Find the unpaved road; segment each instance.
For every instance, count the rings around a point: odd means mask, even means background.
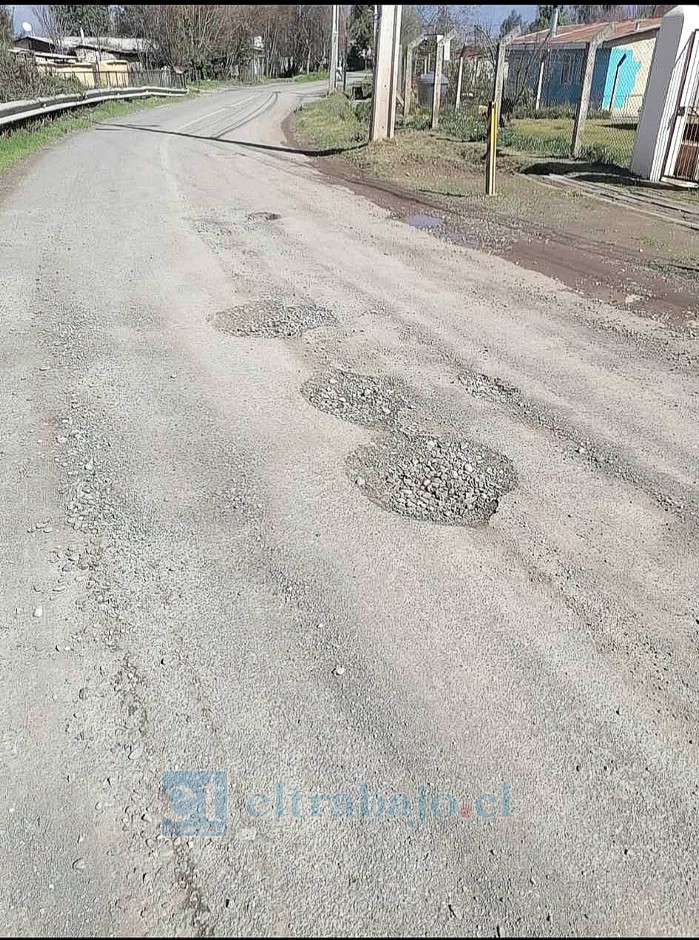
[[[696,341],[567,290],[553,280],[415,230],[353,193],[325,182],[308,157],[287,152],[279,126],[301,96],[317,89],[285,87],[223,91],[140,114],[65,140],[8,176],[0,197],[0,449],[1,681],[0,910],[4,932],[25,935],[427,934],[696,933],[699,652]],[[353,460],[403,434],[432,442],[463,439],[502,456],[517,476],[486,525],[439,525],[384,509],[355,474]],[[218,836],[164,837],[163,773],[184,769],[227,773],[227,833]],[[314,406],[302,392],[309,382],[348,372],[396,381],[409,402],[394,425],[361,426]],[[372,793],[418,795],[453,794],[468,815],[417,821],[383,815],[343,817],[307,794],[358,794],[364,782]],[[289,307],[298,319],[317,314],[323,325],[297,336],[237,335],[234,326]],[[273,810],[277,783],[297,797],[300,818]],[[444,795],[436,808],[445,817],[453,807]]]

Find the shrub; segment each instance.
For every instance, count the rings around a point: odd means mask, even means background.
[[[0,103],[20,100],[25,98],[48,97],[63,94],[72,94],[84,90],[79,82],[72,78],[65,78],[38,71],[32,62],[24,60],[5,51],[0,51]]]
[[[513,118],[550,119],[574,118],[576,113],[577,105],[559,105],[541,108],[536,111],[532,103],[523,103],[521,102],[514,107],[512,114]]]

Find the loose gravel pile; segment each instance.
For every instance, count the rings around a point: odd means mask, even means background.
[[[526,407],[527,403],[519,389],[507,383],[500,379],[473,372],[465,372],[459,375],[460,381],[474,397],[493,401],[499,404],[514,405],[520,407]]]
[[[212,317],[211,321],[217,329],[235,336],[297,337],[310,330],[324,326],[333,325],[337,322],[330,310],[312,304],[288,307],[277,301],[265,300],[219,312]]]
[[[486,522],[497,509],[500,498],[516,485],[516,475],[513,467],[507,458],[477,443],[464,439],[440,440],[424,435],[413,437],[398,435],[358,451],[348,459],[348,471],[354,483],[374,501],[399,514],[421,520],[450,525],[472,525]]]
[[[401,409],[414,407],[404,383],[394,379],[361,375],[343,371],[337,371],[308,380],[301,389],[302,393],[312,405],[325,412],[366,427],[385,427],[396,423]]]

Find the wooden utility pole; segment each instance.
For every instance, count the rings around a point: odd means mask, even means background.
[[[335,92],[337,81],[336,76],[338,64],[339,15],[339,5],[332,5],[331,49],[330,51],[329,82],[329,93]]]
[[[403,113],[404,119],[410,114],[412,91],[413,52],[425,39],[426,35],[421,35],[419,38],[412,41],[406,47],[404,82],[404,90]]]
[[[583,78],[580,99],[576,112],[571,145],[571,156],[575,157],[579,155],[582,144],[582,138],[585,122],[588,114],[596,54],[599,45],[614,34],[614,26],[610,24],[601,29],[588,44],[585,55]]]
[[[393,137],[395,129],[396,99],[400,53],[400,31],[402,12],[402,7],[398,5],[378,5],[378,11],[371,118],[370,125],[370,142]]]
[[[455,37],[457,31],[451,30],[448,34],[441,36],[437,35],[437,42],[435,60],[434,79],[432,103],[431,128],[433,130],[437,129],[439,120],[439,112],[441,104],[441,86],[444,56],[444,48],[446,43]]]

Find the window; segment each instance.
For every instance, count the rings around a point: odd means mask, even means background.
[[[579,54],[573,53],[567,53],[563,56],[561,64],[560,81],[562,85],[570,85],[574,83],[580,83],[582,80],[582,58]]]

